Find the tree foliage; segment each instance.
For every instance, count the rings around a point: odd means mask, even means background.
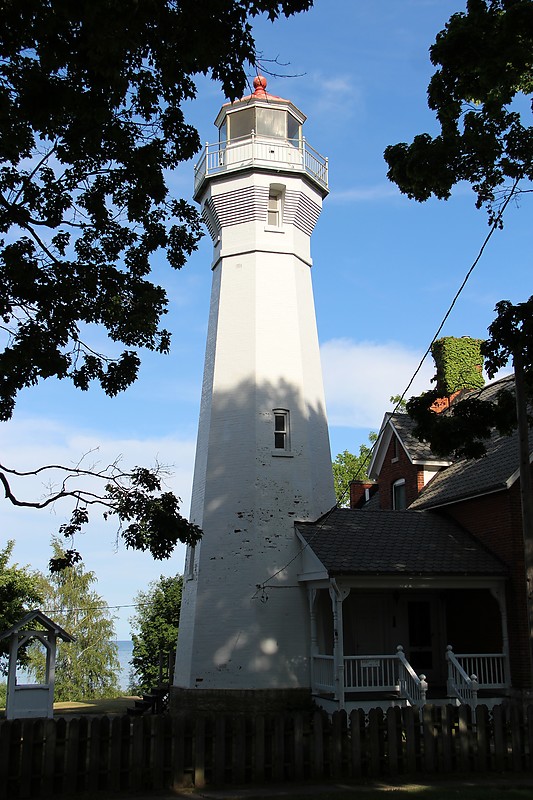
[[[348,507],[350,499],[350,490],[349,485],[351,480],[364,480],[368,478],[367,468],[370,462],[371,452],[371,448],[362,442],[359,448],[359,454],[356,455],[347,450],[338,454],[332,464],[334,481],[334,486],[337,504],[342,507]],[[369,434],[369,441],[371,445],[376,441],[377,435],[374,431]]]
[[[9,540],[4,548],[0,550],[0,631],[6,630],[16,623],[28,612],[40,606],[43,599],[43,584],[38,574],[26,566],[22,567],[15,563],[10,564],[14,546],[14,540]],[[7,668],[8,644],[5,640],[0,642],[0,672],[6,673]],[[26,652],[24,648],[19,648],[20,664],[27,663]]]
[[[95,0],[77,3],[66,0],[5,0],[0,35],[0,420],[10,420],[19,391],[49,377],[69,380],[83,391],[96,382],[110,397],[127,388],[137,376],[142,348],[166,354],[170,345],[170,333],[161,324],[167,308],[167,294],[151,276],[152,256],[160,250],[172,268],[181,269],[201,236],[199,214],[189,203],[170,194],[167,175],[181,162],[194,156],[200,145],[198,133],[185,119],[183,104],[196,96],[195,75],[210,74],[231,100],[243,93],[247,78],[247,65],[255,65],[256,53],[250,18],[264,12],[271,20],[310,8],[313,0],[201,0]],[[138,468],[125,477],[128,491],[115,487],[113,468],[104,504],[128,524],[126,540],[132,546],[150,547],[151,536],[193,544],[197,533],[179,514],[178,499],[159,490],[156,473]],[[10,467],[0,468],[6,498],[17,504],[39,507],[41,503],[19,502],[10,488]],[[83,501],[70,523],[77,527],[88,508]],[[60,490],[54,499],[70,494]]]
[[[58,644],[55,673],[55,699],[59,701],[92,699],[117,696],[120,692],[117,678],[120,669],[113,618],[101,596],[92,587],[97,581],[95,573],[84,569],[83,563],[69,566],[57,573],[52,573],[46,583],[44,594],[45,613],[76,639],[71,643],[62,642]],[[34,644],[30,646],[30,667],[38,680],[43,680],[45,672],[45,654],[38,645]],[[56,537],[52,539],[53,558],[60,559],[63,555],[62,542]]]
[[[130,679],[132,690],[141,693],[149,690],[157,685],[160,665],[168,662],[175,652],[177,643],[183,580],[181,575],[168,577],[162,576],[156,581],[152,581],[146,591],[139,591],[135,597],[137,611],[130,621],[134,630],[132,636],[133,646]]]
[[[447,200],[455,183],[464,180],[470,182],[477,196],[476,206],[487,206],[490,222],[496,221],[498,207],[513,186],[523,179],[533,180],[533,133],[527,104],[519,102],[533,94],[533,0],[467,0],[467,11],[453,15],[430,49],[430,59],[437,69],[428,86],[428,105],[436,114],[441,130],[436,137],[424,132],[416,136],[411,144],[402,143],[386,147],[385,158],[389,167],[388,176],[407,196],[425,202],[431,195]]]
[[[435,454],[445,456],[452,455],[457,457],[478,458],[485,454],[487,441],[495,430],[504,435],[510,435],[517,427],[516,402],[513,387],[504,383],[494,398],[484,399],[474,392],[452,405],[449,412],[438,414],[430,409],[437,398],[447,395],[447,387],[440,382],[437,375],[437,389],[408,400],[407,411],[417,423],[415,433],[418,437],[429,442]],[[480,346],[481,353],[484,357],[487,374],[492,377],[511,360],[515,363],[518,359],[525,367],[524,376],[525,392],[529,402],[533,402],[533,295],[528,301],[514,305],[507,301],[502,301],[496,305],[497,316],[488,328],[489,336]],[[529,413],[529,424],[533,426],[533,416]]]
[[[453,15],[430,49],[431,62],[438,68],[428,86],[428,105],[436,114],[441,131],[435,138],[426,133],[418,134],[411,144],[402,143],[386,147],[385,158],[389,166],[388,177],[409,197],[423,202],[433,195],[446,200],[458,181],[469,181],[477,197],[476,206],[487,208],[491,225],[502,225],[502,214],[513,193],[530,190],[528,182],[533,179],[533,128],[531,121],[533,86],[533,0],[468,0],[466,11]],[[441,376],[437,375],[437,388],[407,402],[407,411],[417,422],[416,435],[429,443],[436,454],[472,457],[481,457],[486,451],[485,442],[495,430],[507,435],[517,427],[516,402],[511,391],[503,391],[489,401],[473,394],[453,404],[447,413],[437,414],[431,408],[435,400],[450,394]],[[487,373],[491,377],[511,359],[518,362],[525,377],[525,395],[533,399],[533,354],[531,320],[533,301],[514,305],[505,300],[496,305],[497,316],[489,329],[489,338],[480,345]]]

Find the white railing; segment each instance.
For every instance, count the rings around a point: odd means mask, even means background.
[[[409,705],[421,706],[425,705],[428,687],[425,674],[418,676],[408,661],[403,650],[403,646],[397,646],[397,657],[400,663],[399,674],[399,682],[400,696],[408,701]]]
[[[333,655],[315,655],[313,658],[313,682],[315,691],[330,692],[334,692],[334,659]]]
[[[427,683],[424,676],[417,676],[405,655],[402,647],[398,646],[395,654],[355,656],[344,656],[344,691],[353,693],[362,692],[394,692],[411,704],[421,706],[426,702]],[[313,691],[333,693],[335,689],[334,655],[314,655],[313,660]]]
[[[344,690],[350,692],[367,691],[398,691],[397,668],[397,659],[395,655],[376,655],[374,656],[348,656],[344,658]]]
[[[451,697],[456,697],[461,703],[470,705],[471,707],[475,708],[477,704],[477,694],[479,686],[477,678],[474,673],[469,676],[453,652],[449,644],[446,650],[446,657],[448,664],[447,693]]]
[[[207,144],[195,168],[194,194],[196,194],[204,180],[208,177],[248,167],[273,167],[303,172],[328,189],[328,160],[315,151],[303,138],[301,142],[296,142],[286,139],[260,136],[253,132],[249,135],[223,142]]]
[[[499,689],[508,688],[508,681],[506,675],[506,654],[498,653],[472,654],[473,653],[463,654],[454,654],[457,661],[468,675],[475,674],[480,688],[483,689]]]

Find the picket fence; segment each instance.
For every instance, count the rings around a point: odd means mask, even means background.
[[[523,711],[515,707],[497,706],[490,712],[482,705],[472,712],[468,706],[449,706],[382,710],[338,712],[330,718],[321,712],[278,715],[186,716],[152,715],[141,717],[64,717],[47,720],[0,721],[0,797],[8,799],[68,795],[84,793],[156,790],[171,788],[263,784],[278,782],[376,779],[455,774],[523,772],[533,771],[533,706]]]

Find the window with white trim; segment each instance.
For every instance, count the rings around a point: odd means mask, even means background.
[[[282,452],[288,452],[290,449],[290,428],[289,411],[285,409],[273,409],[274,419],[274,450]]]
[[[275,184],[271,184],[269,190],[267,216],[267,223],[268,227],[281,228],[283,220],[283,187]]]
[[[406,500],[406,490],[405,479],[402,478],[394,482],[392,486],[392,505],[394,510],[402,510],[406,509],[407,505]]]

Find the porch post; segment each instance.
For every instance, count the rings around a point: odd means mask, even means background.
[[[502,636],[502,651],[505,657],[504,664],[505,675],[504,675],[507,688],[511,688],[511,682],[509,656],[509,645],[508,628],[506,604],[505,591],[503,587],[499,586],[495,586],[490,588],[491,593],[497,601],[499,606],[501,616]]]
[[[314,658],[318,652],[317,625],[315,605],[316,593],[316,589],[312,588],[308,588],[308,596],[310,616],[310,682],[312,694],[314,692],[315,686],[315,667]]]
[[[349,593],[349,589],[339,587],[333,577],[330,581],[329,593],[332,601],[334,634],[334,676],[335,698],[338,702],[339,709],[344,709],[345,705],[344,688],[345,683],[344,678],[344,653],[343,630],[343,620],[342,605],[343,601]]]

